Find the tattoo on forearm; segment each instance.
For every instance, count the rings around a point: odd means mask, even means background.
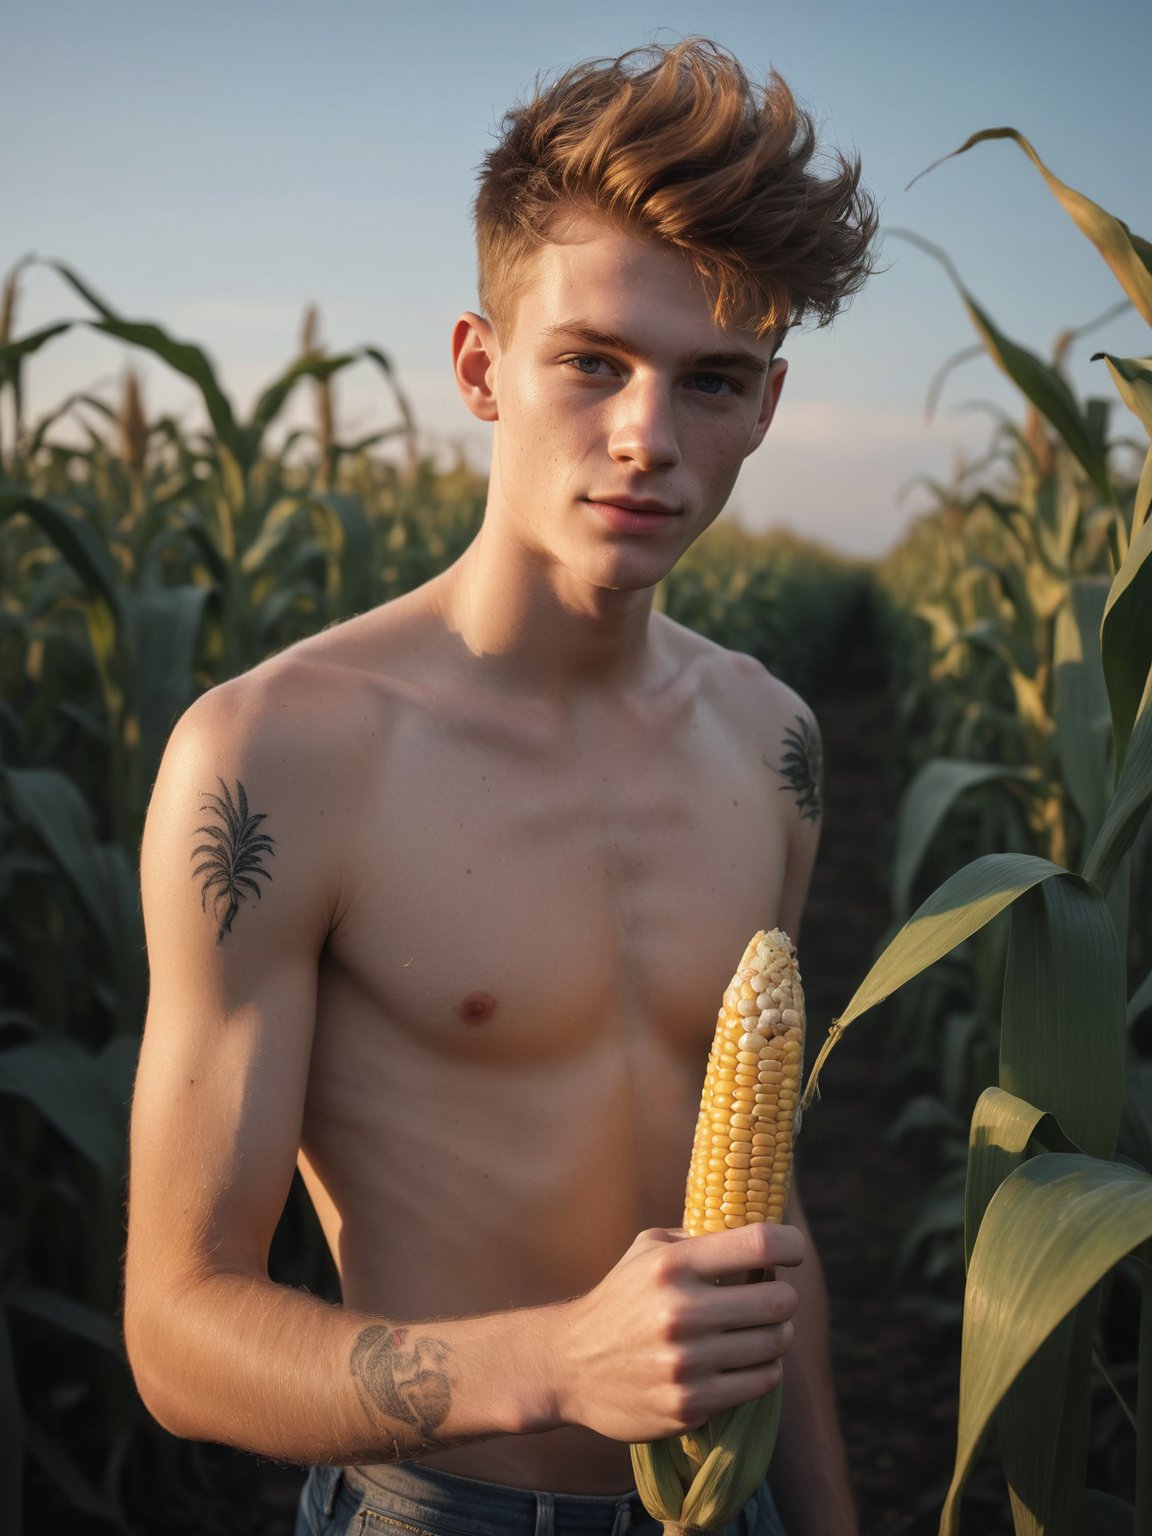
[[[823,775],[822,750],[818,731],[806,717],[796,715],[797,727],[785,730],[781,764],[777,770],[785,782],[778,787],[796,794],[799,813],[802,819],[817,819],[821,816]]]
[[[212,840],[200,844],[193,850],[192,859],[204,856],[193,872],[193,879],[201,877],[202,911],[212,898],[213,914],[219,924],[216,941],[219,945],[230,931],[241,901],[250,893],[260,900],[262,891],[254,876],[271,880],[271,873],[260,863],[265,854],[275,856],[274,839],[256,829],[267,818],[265,813],[250,814],[247,795],[243,783],[237,779],[235,798],[224,781],[219,779],[221,794],[202,792],[208,814],[219,823],[199,826],[195,832]]]
[[[451,1407],[451,1384],[445,1368],[450,1347],[442,1340],[429,1336],[418,1337],[406,1348],[408,1329],[372,1324],[361,1332],[352,1350],[350,1369],[364,1404],[413,1427],[424,1441],[430,1441]]]

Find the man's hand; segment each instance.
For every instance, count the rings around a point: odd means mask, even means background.
[[[700,1427],[716,1412],[756,1398],[778,1386],[782,1377],[780,1358],[792,1343],[797,1291],[785,1281],[760,1279],[747,1284],[722,1284],[725,1279],[802,1262],[804,1236],[794,1227],[760,1223],[694,1238],[677,1229],[652,1229],[641,1233],[609,1274],[591,1292],[559,1308],[553,1365],[557,1391],[556,1415],[561,1422],[580,1424],[615,1440],[642,1442]]]

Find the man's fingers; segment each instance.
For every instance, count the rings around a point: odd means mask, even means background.
[[[779,1280],[723,1289],[722,1298],[709,1299],[707,1318],[710,1327],[725,1330],[747,1330],[763,1325],[775,1325],[792,1318],[798,1309],[799,1299],[796,1290],[785,1281]]]
[[[788,1267],[802,1263],[806,1241],[798,1228],[772,1223],[751,1223],[744,1227],[703,1235],[676,1246],[676,1257],[693,1269],[703,1279],[714,1280],[751,1270],[771,1269],[778,1265]]]
[[[725,1333],[709,1343],[709,1362],[714,1369],[722,1372],[758,1368],[782,1357],[791,1346],[794,1336],[793,1324],[786,1320],[771,1326],[743,1328]]]

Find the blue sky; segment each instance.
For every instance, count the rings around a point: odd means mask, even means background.
[[[1090,320],[1120,295],[1110,275],[1013,144],[986,144],[904,190],[915,174],[980,128],[1008,124],[1027,134],[1056,174],[1152,236],[1146,70],[1152,54],[1152,7],[1147,0],[855,0],[584,1],[579,6],[369,3],[365,0],[229,0],[177,6],[165,0],[8,0],[0,14],[0,56],[3,60],[0,269],[30,250],[65,260],[127,315],[156,320],[209,349],[230,392],[245,406],[294,353],[304,305],[320,305],[326,341],[338,348],[372,341],[394,358],[431,446],[461,444],[481,464],[487,437],[455,398],[447,361],[452,320],[475,302],[469,207],[475,171],[506,107],[529,90],[537,73],[648,42],[704,33],[732,48],[755,75],[776,66],[815,117],[827,142],[859,151],[886,230],[904,226],[947,248],[969,286],[1013,337],[1044,353],[1061,327]],[[924,397],[937,367],[975,337],[943,270],[916,249],[886,234],[881,272],[833,326],[789,338],[790,376],[776,424],[738,482],[732,507],[752,527],[784,523],[853,552],[884,550],[923,500],[900,487],[920,473],[947,477],[956,455],[987,444],[989,416],[958,408],[978,399],[1017,409],[1012,389],[983,358],[950,377],[936,421],[924,423]],[[30,415],[94,383],[113,393],[127,350],[97,336],[74,333],[43,350],[29,368]],[[1147,353],[1147,328],[1130,312],[1077,345],[1071,371],[1079,392],[1108,394],[1108,380],[1090,352]],[[18,330],[83,310],[52,272],[28,274]],[[367,370],[339,380],[341,416],[350,435],[387,419],[378,384]],[[150,408],[196,412],[191,392],[152,359],[140,359]]]

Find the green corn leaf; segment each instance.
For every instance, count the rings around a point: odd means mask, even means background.
[[[400,384],[395,370],[389,357],[379,349],[371,346],[367,346],[362,349],[362,355],[376,363],[389,385],[403,424],[402,430],[407,439],[409,467],[414,469],[416,461],[416,426],[414,416],[406,394]]]
[[[1152,661],[1152,524],[1150,520],[1134,536],[1109,592],[1100,631],[1101,654],[1112,714],[1115,756],[1118,769],[1124,765],[1130,734],[1147,687]]]
[[[1083,880],[1070,876],[1035,886],[1013,904],[1001,1018],[999,1085],[1006,1091],[1055,1115],[1064,1133],[1091,1156],[1110,1158],[1114,1152],[1123,1095],[1125,1039],[1125,964],[1121,944],[1104,896]]]
[[[1022,1536],[1083,1536],[1076,1516],[1085,1482],[1090,1409],[1090,1380],[1092,1341],[1098,1307],[1098,1290],[1090,1290],[1044,1339],[1007,1390],[995,1416],[997,1441],[1008,1488],[1015,1532]]]
[[[56,323],[14,341],[0,343],[0,384],[16,377],[18,369],[24,358],[33,354],[53,338],[71,329],[75,322],[68,321]]]
[[[989,1203],[974,1246],[966,1288],[957,1449],[953,1478],[941,1518],[941,1536],[958,1536],[960,1494],[976,1452],[1004,1395],[1054,1329],[1124,1256],[1152,1237],[1152,1176],[1141,1171],[1080,1155],[1049,1153],[1027,1160],[1004,1180]],[[1037,1512],[1051,1521],[1044,1529],[1056,1531],[1056,1513],[1050,1510]]]
[[[892,863],[893,907],[898,916],[907,913],[913,882],[934,836],[959,799],[970,791],[983,785],[1009,780],[1028,782],[1037,779],[1036,770],[940,758],[931,760],[920,768],[906,789],[898,809]]]
[[[305,378],[327,380],[359,359],[363,352],[356,352],[329,357],[311,355],[296,359],[261,395],[255,406],[248,424],[249,450],[254,460],[266,429],[278,415],[298,382]]]
[[[1125,1077],[1125,1094],[1119,1141],[1119,1147],[1123,1156],[1134,1161],[1146,1171],[1152,1174],[1152,1058],[1142,1058],[1131,1049],[1128,1059]]]
[[[997,1086],[983,1090],[974,1107],[969,1130],[969,1153],[964,1206],[965,1263],[970,1263],[976,1236],[988,1204],[1004,1179],[1023,1162],[1030,1143],[1035,1137],[1047,1150],[1073,1153],[1080,1150],[1065,1134],[1054,1116]]]
[[[1000,127],[976,132],[958,149],[927,168],[923,175],[948,159],[961,154],[983,141],[1006,138],[1014,140],[1033,162],[1058,200],[1083,233],[1095,244],[1133,304],[1147,321],[1152,325],[1152,244],[1133,233],[1126,225],[1083,194],[1067,186],[1050,171],[1027,139],[1011,127]]]
[[[1085,470],[1103,499],[1110,503],[1112,495],[1107,463],[1069,386],[1060,371],[1012,340],[1000,330],[963,284],[955,268],[943,250],[909,231],[893,229],[889,232],[909,241],[933,256],[944,266],[963,301],[989,355],[1055,429]]]
[[[1149,515],[1152,510],[1152,446],[1144,459],[1141,475],[1135,493],[1130,535],[1133,542],[1149,519]]]
[[[1083,871],[1086,879],[1103,889],[1109,888],[1122,860],[1138,834],[1152,800],[1152,673],[1129,741],[1124,764],[1117,781],[1116,789],[1098,834],[1088,854]]]
[[[1109,759],[1112,743],[1111,715],[1098,638],[1110,588],[1106,579],[1076,578],[1069,586],[1068,597],[1056,616],[1053,655],[1057,745],[1064,784],[1084,824],[1086,844],[1092,842],[1103,820],[1109,793]]]
[[[240,569],[245,576],[252,577],[265,568],[278,550],[287,543],[294,548],[298,545],[298,524],[304,513],[306,503],[298,496],[284,496],[274,502],[264,514],[257,534],[244,551],[239,562]]]
[[[90,525],[75,517],[60,503],[31,496],[21,491],[0,490],[0,521],[23,512],[36,523],[76,573],[91,594],[102,599],[117,618],[120,614],[119,584],[115,567],[98,535]]]
[[[50,261],[51,265],[76,292],[103,317],[97,322],[87,322],[93,328],[151,352],[198,387],[208,415],[219,439],[242,462],[245,440],[237,425],[231,405],[221,388],[211,363],[205,353],[195,344],[178,341],[156,324],[126,320],[119,315],[70,269],[62,263]]]
[[[122,1165],[127,1125],[122,1107],[114,1102],[98,1060],[71,1039],[44,1038],[0,1052],[0,1093],[25,1099],[102,1174],[114,1178]]]
[[[1125,404],[1141,421],[1148,435],[1152,439],[1152,358],[1121,358],[1105,353],[1096,353],[1092,360],[1104,359],[1118,391]]]
[[[1030,888],[1055,876],[1067,877],[1066,869],[1035,855],[1007,853],[985,855],[959,870],[929,896],[890,942],[869,971],[842,1014],[834,1024],[810,1071],[802,1102],[805,1110],[814,1098],[822,1065],[847,1026],[984,926]]]
[[[54,769],[0,768],[0,782],[5,783],[16,822],[35,832],[70,885],[106,946],[116,942],[109,919],[109,894],[107,872],[93,832],[90,811],[78,789],[67,776]]]
[[[209,589],[195,586],[170,586],[126,595],[127,618],[133,646],[134,664],[131,676],[131,700],[139,724],[142,786],[150,787],[172,727],[199,690],[194,675],[194,662]]]
[[[360,613],[371,607],[371,531],[361,499],[335,492],[311,496],[308,502],[325,517],[329,532],[329,595],[337,600],[341,613]]]

